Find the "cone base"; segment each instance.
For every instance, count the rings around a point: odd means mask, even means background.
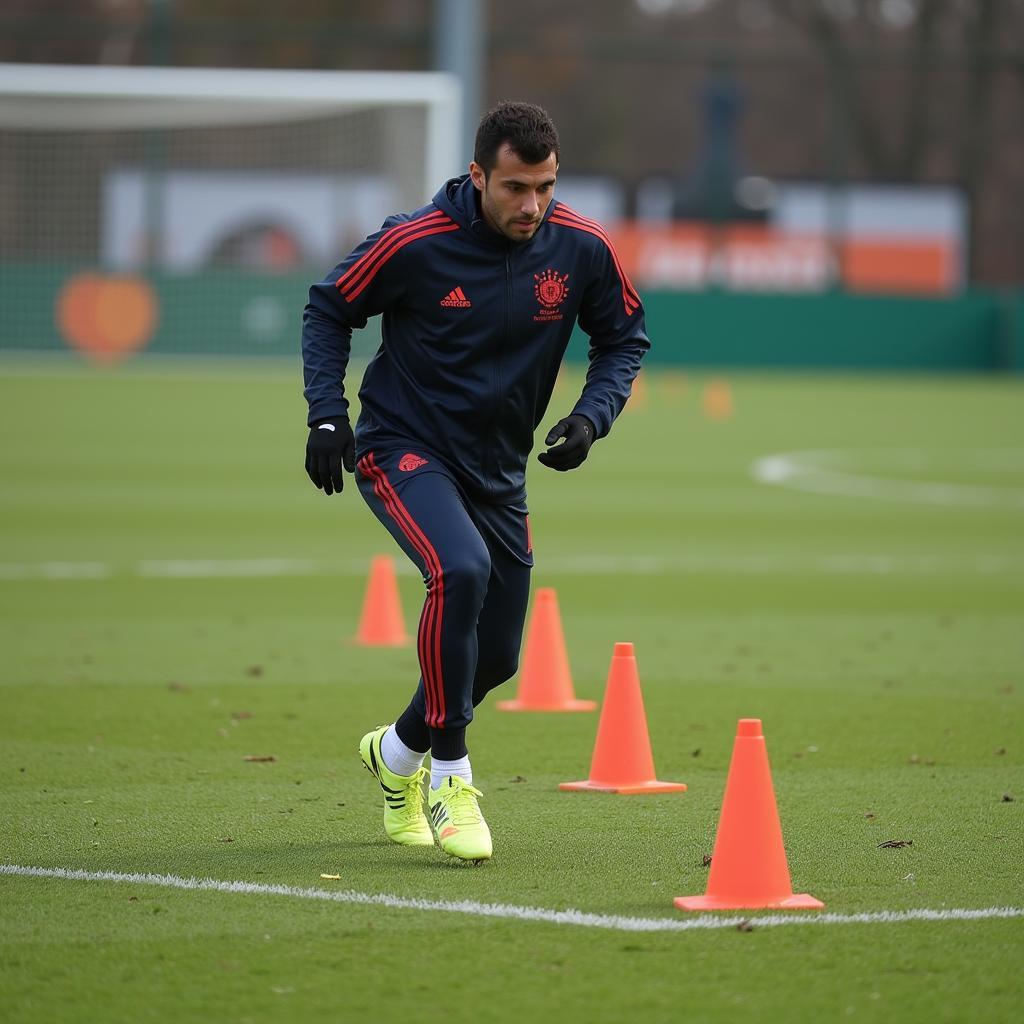
[[[503,701],[498,701],[496,705],[497,709],[503,711],[561,712],[582,712],[595,710],[598,702],[592,701],[575,699],[552,705],[541,705],[524,702],[518,699]]]
[[[629,795],[650,794],[676,792],[684,792],[688,788],[686,784],[653,780],[631,783],[626,783],[621,785],[586,780],[582,781],[560,783],[559,789],[565,791],[578,791],[582,790]]]
[[[349,638],[348,642],[353,645],[364,647],[405,647],[410,644],[411,638],[405,636],[390,638],[365,638],[358,636]]]
[[[758,898],[753,896],[751,899],[719,897],[708,895],[674,898],[674,904],[678,909],[690,911],[755,909],[823,909],[825,904],[808,894],[792,894],[788,896]]]

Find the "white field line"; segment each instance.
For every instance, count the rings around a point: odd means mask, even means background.
[[[43,580],[103,579],[113,575],[113,567],[107,563],[97,562],[46,561],[33,563],[0,563],[0,580],[38,579]]]
[[[855,553],[839,553],[814,556],[771,554],[730,555],[566,556],[542,557],[536,570],[545,574],[585,575],[622,574],[641,576],[677,575],[683,573],[867,575],[1024,574],[1024,556],[988,554],[968,557]],[[34,580],[39,581],[100,580],[117,576],[156,579],[214,579],[334,576],[341,577],[366,577],[369,561],[276,557],[229,559],[149,559],[121,564],[95,561],[52,561],[0,563],[0,581]],[[418,575],[417,570],[402,558],[396,558],[396,571],[403,575]]]
[[[968,484],[880,477],[840,466],[851,460],[852,454],[841,450],[823,450],[772,454],[758,459],[750,467],[751,476],[760,483],[820,494],[945,506],[1024,509],[1024,489],[1010,485],[1001,486]],[[927,467],[928,460],[925,452],[904,451],[896,453],[907,468]],[[969,453],[964,456],[977,464],[985,464],[985,452]],[[1010,468],[1020,471],[1019,462]]]
[[[0,864],[0,874],[77,881],[138,884],[187,890],[197,890],[256,895],[270,895],[329,902],[386,907],[396,909],[443,912],[490,918],[499,918],[629,932],[673,932],[735,928],[740,921],[747,920],[757,929],[795,925],[889,924],[917,921],[939,921],[948,922],[1024,917],[1024,907],[993,907],[977,909],[926,909],[840,914],[835,913],[773,914],[752,917],[730,914],[723,916],[706,914],[684,918],[640,918],[502,904],[405,898],[386,894],[370,894],[347,890],[334,890],[146,873],[92,872],[80,870]]]
[[[191,559],[145,560],[135,564],[132,574],[143,577],[168,578],[225,578],[299,576],[319,575],[327,571],[323,567],[323,562],[313,559],[279,558],[233,559]],[[343,567],[350,571],[339,573],[346,575],[356,573],[355,562]],[[361,564],[361,571],[367,571],[367,564]]]

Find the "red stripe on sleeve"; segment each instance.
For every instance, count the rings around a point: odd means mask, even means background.
[[[566,205],[559,203],[552,215],[557,215],[576,222],[585,227],[591,229],[599,235],[606,243],[617,263],[619,265],[617,253],[609,235],[603,226],[597,221],[585,217]],[[639,304],[639,296],[629,280],[625,278],[624,283],[628,288],[632,298]]]
[[[577,229],[591,234],[603,241],[610,253],[622,286],[623,301],[627,315],[631,315],[640,305],[640,297],[623,269],[617,253],[608,235],[598,223],[581,217],[560,204],[549,218],[549,222]]]
[[[397,251],[409,243],[428,236],[459,230],[459,226],[453,222],[423,228],[415,233],[407,234],[396,240],[376,257],[372,268],[368,264],[362,282],[352,288],[353,282],[341,288],[344,298],[349,302],[353,302],[371,282],[379,271]]]
[[[428,223],[438,223],[450,220],[442,211],[436,210],[423,216],[388,229],[337,281],[336,285],[339,289],[349,286],[360,276],[367,265],[393,240],[404,233],[417,230]]]

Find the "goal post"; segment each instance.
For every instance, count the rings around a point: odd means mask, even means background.
[[[459,153],[460,85],[450,74],[0,64],[0,350],[76,348],[106,359],[140,349],[165,352],[288,353],[297,347],[295,323],[310,279],[321,275],[389,213],[423,205],[446,178],[464,171],[470,155]]]

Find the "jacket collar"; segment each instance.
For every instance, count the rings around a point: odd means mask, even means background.
[[[480,208],[479,195],[468,173],[448,180],[436,194],[433,199],[434,204],[484,245],[502,249],[514,246],[530,246],[536,234],[529,241],[522,243],[515,243],[489,226],[484,218]],[[545,212],[539,232],[556,206],[552,201]]]

